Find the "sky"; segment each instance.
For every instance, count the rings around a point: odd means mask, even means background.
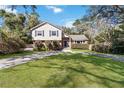
[[[37,6],[36,12],[40,15],[39,16],[40,20],[49,22],[50,23],[57,25],[69,27],[72,27],[73,22],[77,19],[82,18],[87,12],[89,7],[88,6],[74,5],[55,5],[57,6],[51,5],[41,5]],[[9,12],[18,13],[22,13],[24,12],[24,8],[20,7],[19,6],[16,10],[15,8],[12,12],[11,9],[7,6],[0,6],[0,9],[4,9]],[[31,12],[31,9],[28,9],[28,12]]]

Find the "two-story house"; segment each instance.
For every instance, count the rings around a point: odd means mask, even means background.
[[[63,48],[67,47],[71,47],[71,44],[74,43],[82,43],[86,44],[88,40],[84,35],[72,35],[68,36],[70,35],[65,35],[62,28],[59,27],[54,25],[47,22],[44,22],[40,23],[40,24],[36,26],[31,29],[30,29],[32,37],[34,43],[40,41],[40,42],[51,41],[51,42],[54,41],[58,41],[62,47]]]

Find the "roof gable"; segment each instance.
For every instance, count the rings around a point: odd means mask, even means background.
[[[63,30],[61,28],[50,23],[46,22],[43,22],[39,24],[30,29],[30,31],[34,30],[46,24],[48,24],[60,30]]]

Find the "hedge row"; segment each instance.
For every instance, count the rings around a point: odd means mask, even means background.
[[[73,49],[81,49],[88,50],[89,48],[89,44],[72,44],[71,47]]]
[[[94,44],[92,47],[92,51],[100,52],[103,53],[107,53],[120,54],[124,54],[124,46],[123,45],[117,46],[113,46],[101,44]]]
[[[113,46],[112,53],[117,54],[124,54],[124,46],[115,46],[114,48]]]
[[[54,50],[58,50],[62,49],[62,48],[58,41],[49,41],[41,42],[43,41],[39,41],[35,42],[35,45],[34,50],[37,51],[45,51]]]
[[[92,45],[92,51],[94,51],[104,53],[111,53],[112,51],[112,50],[111,46],[102,44],[96,44]]]

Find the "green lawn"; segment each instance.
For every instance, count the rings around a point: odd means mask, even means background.
[[[93,51],[87,50],[79,49],[72,49],[72,51],[77,52],[95,52]]]
[[[33,51],[20,51],[20,52],[9,54],[0,54],[0,59],[6,58],[15,57],[27,55],[30,55],[34,53]]]
[[[107,53],[102,53],[89,50],[77,49],[72,49],[72,51],[77,53],[84,52],[88,52],[92,53],[90,52],[95,53],[101,54],[105,54]],[[111,54],[113,55],[124,56],[124,54]]]
[[[0,70],[0,87],[124,87],[124,63],[120,62],[116,62],[111,60],[111,59],[106,58],[102,58],[93,56],[88,56],[79,54],[75,54],[67,53],[65,54],[61,54],[56,56],[52,56],[39,60],[37,60],[24,64],[14,67],[7,69]]]

